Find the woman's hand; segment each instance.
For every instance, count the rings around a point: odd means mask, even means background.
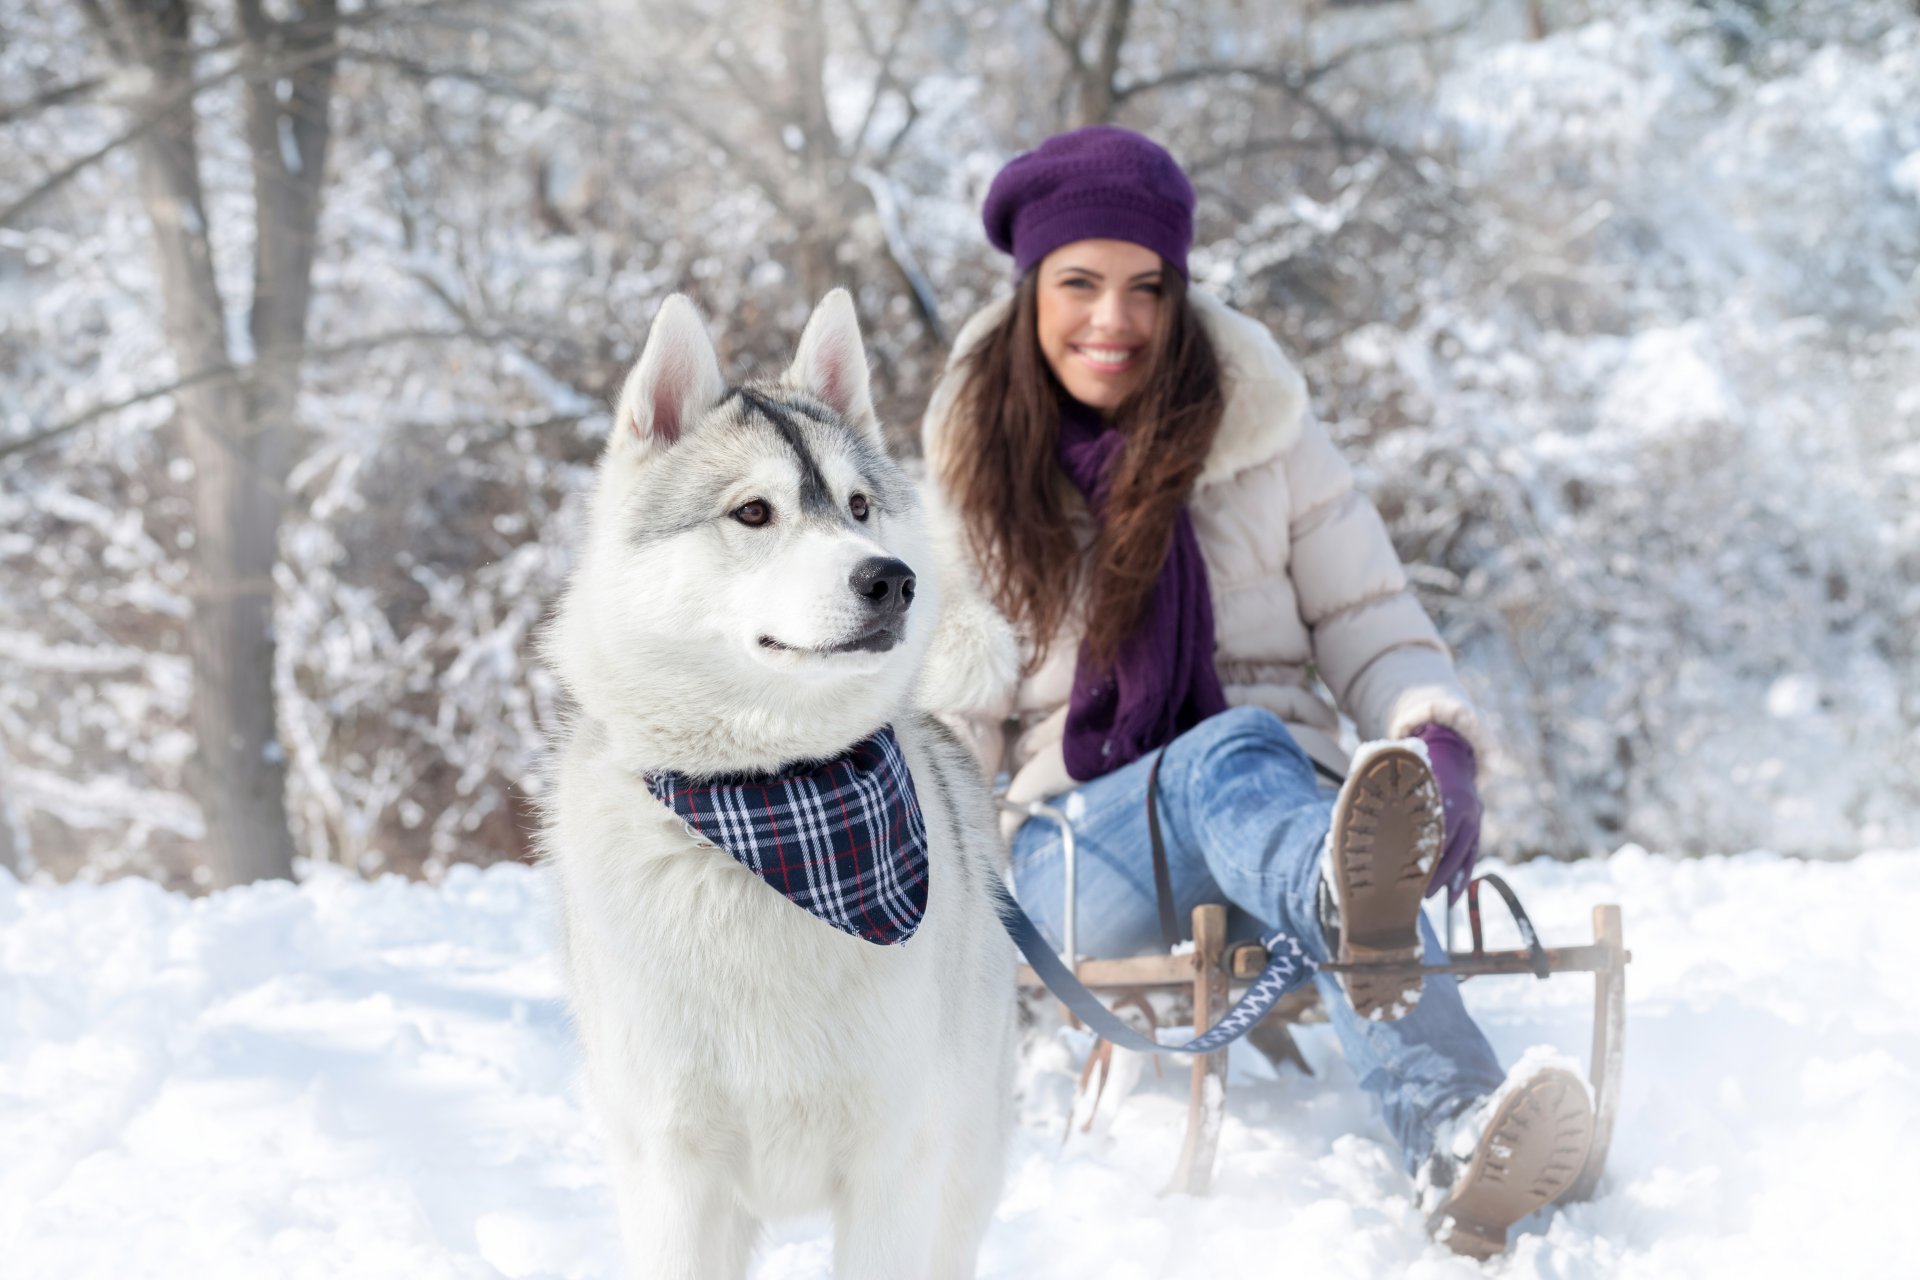
[[[1475,784],[1476,758],[1472,746],[1454,730],[1431,722],[1414,731],[1413,735],[1426,743],[1432,773],[1442,797],[1445,833],[1444,849],[1425,893],[1430,897],[1444,886],[1449,890],[1449,905],[1465,890],[1478,854],[1482,808]]]

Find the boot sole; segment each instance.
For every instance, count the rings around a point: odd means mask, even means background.
[[[1331,835],[1333,888],[1340,915],[1341,939],[1338,958],[1341,963],[1417,963],[1423,956],[1417,927],[1420,905],[1443,844],[1443,821],[1439,791],[1425,762],[1410,750],[1394,747],[1376,752],[1348,782],[1334,815]],[[1371,1021],[1391,1021],[1406,1016],[1417,1005],[1422,989],[1422,978],[1366,974],[1342,974],[1349,1001],[1360,1016]]]
[[[1509,1227],[1563,1195],[1582,1170],[1593,1138],[1594,1116],[1584,1083],[1565,1070],[1549,1069],[1503,1100],[1450,1196],[1428,1221],[1432,1236],[1456,1253],[1484,1260],[1506,1252]]]

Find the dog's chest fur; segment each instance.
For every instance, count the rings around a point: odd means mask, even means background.
[[[902,1108],[862,1106],[858,1100],[937,1092],[958,1063],[927,1054],[946,1028],[981,1024],[952,1005],[968,987],[944,980],[936,959],[981,950],[956,946],[957,930],[995,927],[975,909],[988,869],[962,844],[944,804],[926,805],[931,880],[927,913],[917,934],[903,946],[881,946],[841,933],[789,901],[722,850],[701,842],[587,732],[576,735],[558,762],[555,812],[570,988],[593,1072],[628,1100],[609,1109],[610,1121],[679,1131],[726,1150],[764,1212],[789,1212],[817,1206],[849,1145],[904,1142],[926,1117]],[[920,735],[905,729],[901,742],[920,787],[940,775]],[[635,1141],[660,1141],[666,1134],[629,1134]]]

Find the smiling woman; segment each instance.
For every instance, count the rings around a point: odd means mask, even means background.
[[[1137,133],[1101,125],[1058,136],[1010,162],[995,179],[982,214],[990,242],[1013,256],[1018,287],[968,325],[925,419],[928,467],[959,513],[982,581],[1022,634],[1026,669],[991,713],[953,716],[990,775],[1007,766],[1009,808],[1064,796],[1078,850],[1077,937],[1093,955],[1125,955],[1160,943],[1158,922],[1222,899],[1317,963],[1408,962],[1439,949],[1419,910],[1423,892],[1464,887],[1478,844],[1474,714],[1437,634],[1414,597],[1380,519],[1308,408],[1300,376],[1263,327],[1187,285],[1195,193],[1171,154]],[[1579,1079],[1526,1062],[1506,1076],[1450,979],[1357,972],[1343,985],[1322,974],[1321,992],[1356,1075],[1368,1083],[1422,1188],[1436,1236],[1465,1253],[1498,1252],[1510,1224],[1566,1189],[1585,1157],[1593,1116]],[[1015,893],[1056,947],[1065,933],[1063,834],[1052,822],[1032,818],[1008,831]],[[1349,765],[1322,684],[1370,740]],[[1320,775],[1348,776],[1337,794]]]

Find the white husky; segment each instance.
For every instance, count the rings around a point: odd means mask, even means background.
[[[994,911],[997,829],[976,765],[956,740],[917,706],[964,707],[1012,676],[1012,642],[977,597],[948,591],[944,619],[934,558],[949,558],[911,482],[885,454],[851,298],[836,290],[815,311],[784,377],[730,391],[701,322],[685,298],[668,298],[625,385],[591,498],[582,549],[544,648],[578,707],[556,757],[544,841],[562,887],[568,983],[591,1088],[602,1113],[629,1264],[635,1276],[701,1280],[743,1276],[763,1217],[830,1210],[838,1275],[858,1280],[970,1277],[1001,1186],[1011,1107],[1013,952]],[[905,945],[876,945],[823,924],[693,831],[647,789],[645,774],[700,778],[766,772],[834,757],[891,723],[926,820],[930,892],[923,923]],[[860,572],[878,560],[900,562],[885,602]]]

